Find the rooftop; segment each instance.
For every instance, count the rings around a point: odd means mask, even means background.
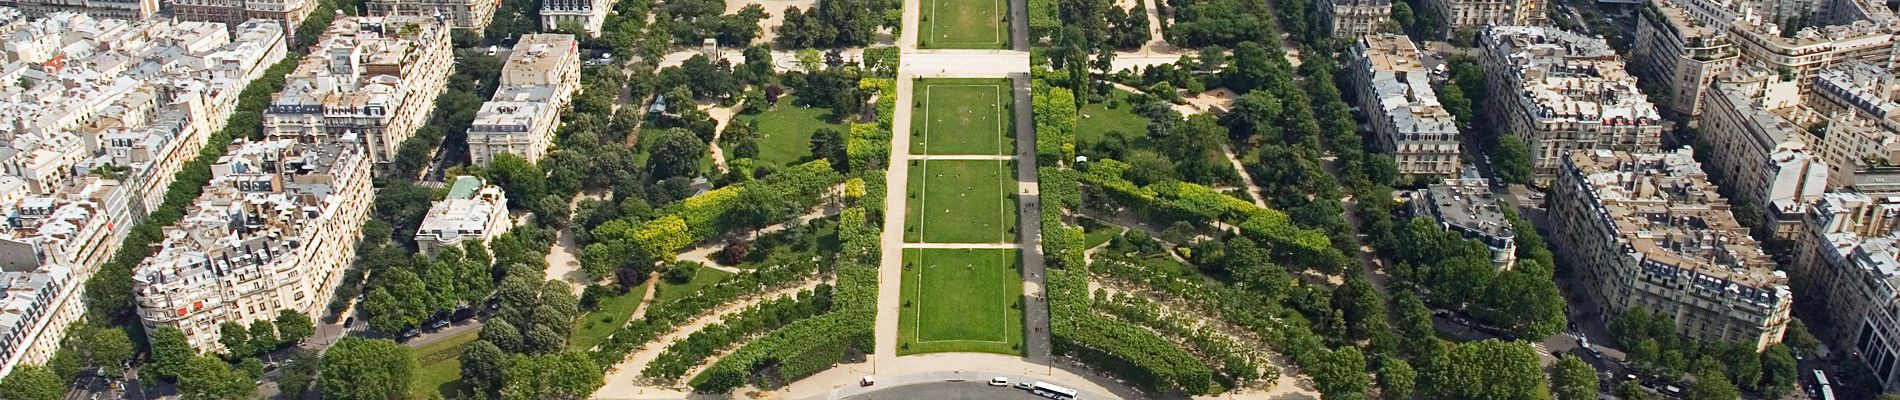
[[[1467,177],[1447,179],[1443,183],[1428,185],[1425,190],[1432,209],[1441,222],[1473,232],[1479,232],[1493,237],[1506,238],[1514,237],[1513,226],[1501,209],[1500,198],[1491,192],[1489,182],[1485,179],[1476,176],[1475,170],[1467,169]]]
[[[1493,26],[1487,28],[1486,46],[1507,56],[1512,75],[1519,80],[1525,92],[1517,94],[1528,98],[1540,108],[1540,117],[1583,122],[1623,125],[1649,125],[1661,120],[1657,110],[1638,89],[1637,78],[1627,72],[1624,63],[1604,40],[1554,28],[1531,26]]]
[[[1605,150],[1571,152],[1566,163],[1589,187],[1587,192],[1603,223],[1611,225],[1628,250],[1647,262],[1669,266],[1722,282],[1697,280],[1698,284],[1725,285],[1725,289],[1748,298],[1773,304],[1774,290],[1785,290],[1786,277],[1775,271],[1775,264],[1734,218],[1725,199],[1719,196],[1688,148],[1666,153],[1642,154]]]
[[[1384,33],[1362,36],[1359,46],[1370,68],[1370,84],[1380,103],[1376,109],[1385,115],[1402,132],[1447,133],[1455,140],[1457,130],[1454,118],[1440,103],[1430,85],[1429,72],[1424,66],[1419,49],[1407,36]]]

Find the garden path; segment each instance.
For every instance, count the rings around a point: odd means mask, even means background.
[[[672,398],[685,398],[692,390],[682,384],[666,386],[654,386],[641,377],[640,372],[663,352],[673,341],[682,340],[709,325],[723,321],[726,317],[764,301],[789,295],[814,288],[821,282],[817,279],[812,279],[799,285],[766,292],[722,305],[714,311],[694,318],[641,347],[611,368],[605,380],[606,384],[594,393],[594,398],[608,398],[633,393],[676,393],[683,394]]]

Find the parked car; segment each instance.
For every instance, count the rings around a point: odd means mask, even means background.
[[[1029,390],[1035,385],[1031,382],[1019,382],[1015,384],[1016,389]]]
[[[431,321],[428,325],[428,329],[432,331],[439,330],[449,325],[450,324],[450,320],[446,318]]]
[[[988,381],[988,385],[998,387],[1002,387],[1009,386],[1009,379],[1005,377],[994,377]]]

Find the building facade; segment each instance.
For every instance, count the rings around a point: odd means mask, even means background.
[[[1450,29],[1469,28],[1479,28],[1496,25],[1537,25],[1546,21],[1546,2],[1541,0],[1430,0],[1424,3],[1444,18],[1444,22]]]
[[[84,13],[97,18],[108,18],[130,20],[141,20],[155,15],[159,10],[159,0],[0,0],[0,6],[8,6],[15,7],[29,17],[35,18],[62,12]]]
[[[492,20],[500,0],[366,0],[369,16],[393,16],[398,15],[421,16],[443,16],[452,28],[471,30],[479,34]]]
[[[1824,126],[1825,117],[1803,106],[1795,82],[1780,80],[1774,73],[1763,73],[1753,79],[1741,78],[1719,82],[1706,92],[1705,111],[1700,118],[1700,138],[1709,144],[1708,162],[1704,167],[1735,193],[1737,203],[1751,205],[1772,221],[1780,214],[1797,215],[1804,204],[1814,201],[1829,187],[1829,169],[1827,163],[1813,149],[1824,139],[1812,128]]]
[[[221,351],[219,325],[228,321],[243,324],[275,317],[282,309],[320,316],[353,258],[363,223],[368,217],[373,194],[370,182],[370,163],[359,146],[349,143],[298,143],[287,139],[237,143],[212,168],[213,179],[179,222],[164,229],[164,237],[155,252],[132,271],[138,314],[148,333],[162,327],[179,328],[198,351]]]
[[[1379,32],[1391,18],[1391,0],[1333,0],[1329,4],[1318,7],[1321,26],[1327,27],[1332,37],[1353,38]]]
[[[563,34],[532,34],[523,36],[515,46],[502,70],[499,87],[491,100],[483,104],[466,135],[471,163],[486,167],[498,154],[512,154],[534,163],[546,155],[559,125],[560,110],[567,106],[579,86],[580,54],[575,36]]]
[[[33,20],[0,24],[4,55],[0,55],[0,173],[0,377],[21,365],[44,364],[58,347],[68,327],[84,313],[85,283],[114,255],[134,226],[163,201],[178,171],[199,156],[212,131],[223,128],[236,107],[241,91],[285,54],[283,28],[271,21],[249,21],[232,31],[221,24],[154,18],[139,20],[99,19],[87,14],[53,13]]]
[[[601,32],[607,15],[613,7],[613,2],[609,0],[544,0],[540,10],[541,23],[543,31],[564,31],[564,29],[578,29],[590,36],[598,36]]]
[[[433,204],[419,226],[415,238],[419,248],[427,254],[434,254],[445,248],[457,246],[466,241],[473,240],[486,244],[494,237],[506,232],[512,225],[512,220],[508,217],[507,198],[502,189],[493,185],[487,185],[479,178],[471,176],[462,176],[455,179],[444,199]]]
[[[250,20],[259,19],[274,21],[290,36],[317,7],[318,0],[165,0],[164,8],[179,20],[221,23],[229,27],[235,27]]]
[[[287,77],[283,90],[274,96],[263,117],[264,134],[272,139],[293,139],[305,142],[339,142],[347,140],[364,146],[371,160],[381,166],[393,162],[400,145],[425,123],[438,95],[443,91],[454,65],[448,27],[438,18],[414,16],[346,17],[336,19],[306,58]]]
[[[1420,51],[1410,39],[1403,35],[1381,33],[1361,37],[1355,44],[1350,73],[1358,96],[1379,146],[1394,157],[1401,175],[1408,178],[1418,177],[1441,178],[1456,176],[1460,172],[1461,157],[1457,122],[1438,100],[1430,84],[1430,73],[1423,64]]]
[[[1718,194],[1687,148],[1673,152],[1638,154],[1607,150],[1570,152],[1552,189],[1549,216],[1553,231],[1557,257],[1572,264],[1583,284],[1586,307],[1611,318],[1635,307],[1673,318],[1681,335],[1708,342],[1742,342],[1759,351],[1780,341],[1785,331],[1793,298],[1785,274],[1775,270],[1775,264],[1730,213],[1728,203]]]
[[[1639,152],[1656,152],[1660,147],[1662,127],[1657,109],[1638,91],[1637,78],[1626,72],[1622,61],[1603,39],[1547,27],[1515,26],[1494,26],[1486,29],[1481,38],[1482,60],[1490,86],[1486,121],[1499,127],[1499,131],[1515,135],[1528,148],[1537,180],[1548,181],[1557,173],[1565,154],[1575,151],[1606,149]]]
[[[1682,115],[1692,117],[1701,113],[1702,93],[1719,77],[1735,66],[1740,54],[1728,40],[1724,31],[1713,28],[1690,17],[1684,9],[1667,0],[1649,0],[1639,7],[1638,29],[1631,55],[1630,69],[1645,80],[1659,85],[1670,93],[1670,103],[1657,105]]]

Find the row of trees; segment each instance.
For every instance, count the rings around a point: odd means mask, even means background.
[[[1792,349],[1788,344],[1777,344],[1759,352],[1752,343],[1705,343],[1679,335],[1673,318],[1667,315],[1653,314],[1640,307],[1626,311],[1610,322],[1611,337],[1625,349],[1626,359],[1646,375],[1657,376],[1670,380],[1678,380],[1686,374],[1694,375],[1694,384],[1689,385],[1692,398],[1719,398],[1731,395],[1738,388],[1761,393],[1771,398],[1789,393],[1798,387],[1798,371]],[[1805,335],[1805,326],[1789,327],[1789,338]]]

